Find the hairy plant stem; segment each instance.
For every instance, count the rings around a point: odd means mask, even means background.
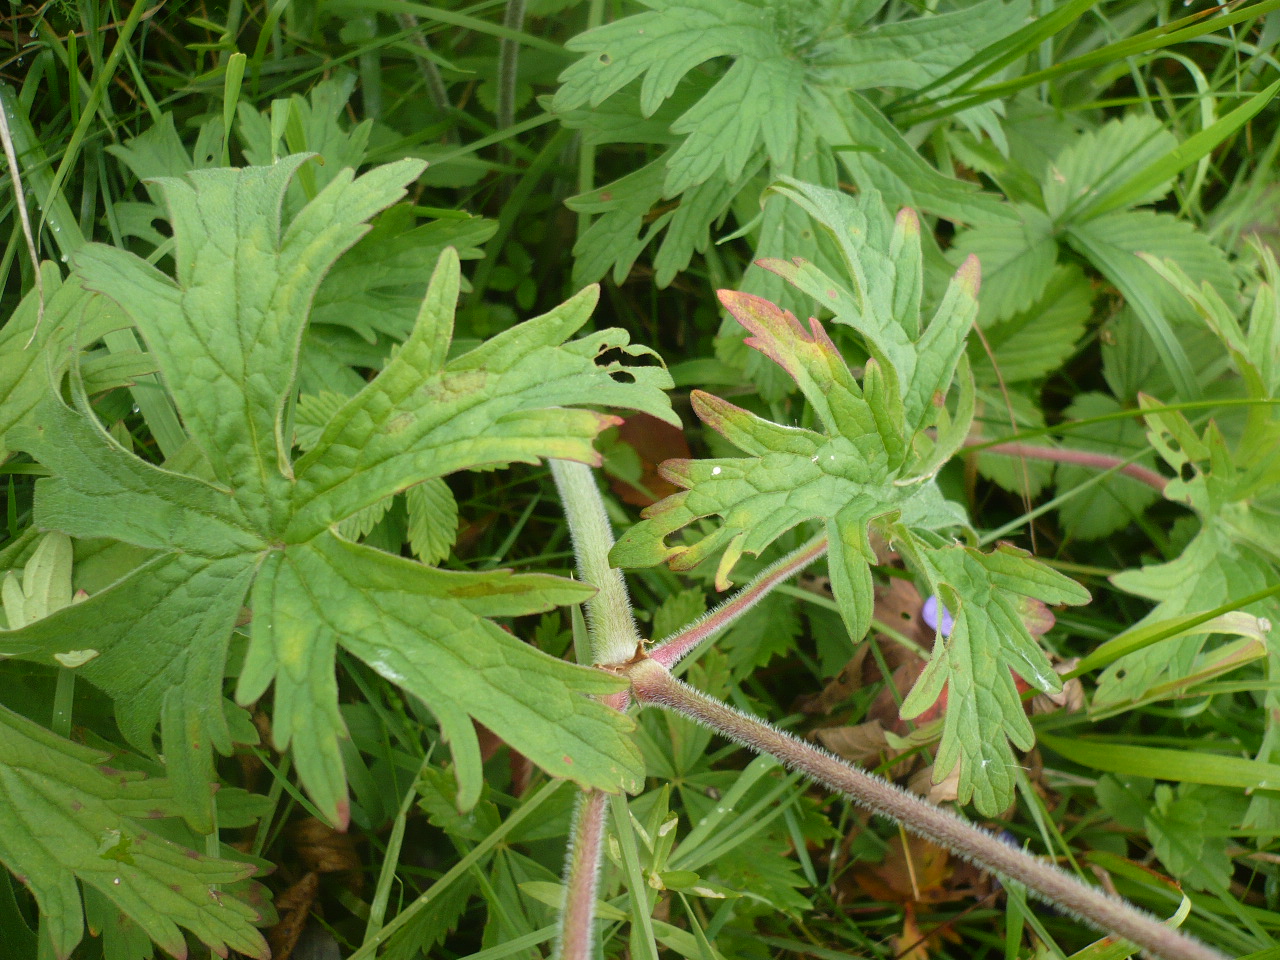
[[[496,112],[497,127],[500,131],[510,126],[514,120],[515,102],[520,48],[517,40],[505,37],[500,42]],[[504,15],[504,25],[508,30],[519,31],[523,29],[525,17],[525,0],[507,0]]]
[[[420,27],[417,17],[410,13],[398,13],[396,17],[402,28],[409,32],[409,40],[423,52],[415,59],[429,98],[432,104],[443,117],[448,117],[453,109],[447,90],[437,65],[432,58],[430,44]]]
[[[669,669],[705,641],[743,615],[773,589],[796,574],[827,551],[829,545],[825,535],[820,535],[766,568],[736,593],[690,625],[660,643],[649,651],[650,658]]]
[[[608,557],[614,538],[591,468],[584,464],[552,459],[551,469],[567,518],[582,581],[597,588],[597,594],[586,602],[588,626],[591,638],[593,662],[598,665],[622,664],[633,656],[640,641],[622,573],[609,565]]]
[[[856,768],[811,745],[705,695],[672,676],[666,668],[648,657],[624,666],[637,702],[663,707],[693,719],[759,753],[767,753],[879,815],[885,816],[911,831],[991,871],[1024,884],[1034,895],[1107,933],[1121,935],[1161,960],[1227,960],[1225,955],[1160,922],[1137,908],[1088,886],[1063,871],[1008,844],[988,833],[872,774]]]
[[[568,521],[581,579],[597,588],[597,594],[586,602],[588,630],[593,663],[605,665],[619,665],[634,656],[641,643],[622,572],[609,564],[608,555],[615,539],[591,468],[581,463],[551,460],[551,470]],[[598,790],[583,791],[575,810],[564,874],[565,893],[561,908],[561,932],[553,956],[562,960],[589,960],[593,956],[596,896],[607,810],[607,796]],[[626,710],[630,699],[628,691],[602,698],[606,704],[620,711]]]
[[[592,955],[594,935],[595,909],[600,865],[602,860],[604,830],[606,822],[608,801],[607,795],[597,790],[585,790],[580,794],[574,813],[570,843],[565,866],[564,878],[566,893],[562,908],[559,942],[552,956],[569,960],[584,960]]]
[[[1089,451],[1033,445],[1016,442],[1007,442],[985,447],[979,452],[1029,459],[1035,459],[1106,470],[1114,469],[1163,493],[1169,478],[1151,469],[1115,456]],[[972,438],[965,446],[976,446],[986,442],[979,438]]]

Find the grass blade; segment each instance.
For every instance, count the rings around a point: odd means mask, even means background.
[[[1157,186],[1168,181],[1179,172],[1210,153],[1268,105],[1280,91],[1280,81],[1276,81],[1216,122],[1193,135],[1159,160],[1151,164],[1077,213],[1077,219],[1096,216],[1128,206]]]

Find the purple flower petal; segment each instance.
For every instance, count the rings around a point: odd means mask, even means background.
[[[954,619],[944,605],[939,602],[937,595],[930,595],[925,601],[921,613],[924,620],[930,627],[945,637],[949,636],[954,626]],[[941,614],[941,624],[939,624],[939,610]]]

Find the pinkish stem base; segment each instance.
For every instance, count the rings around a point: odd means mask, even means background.
[[[1114,469],[1163,493],[1169,478],[1144,466],[1110,455],[1088,451],[1034,445],[1017,442],[1006,442],[980,448],[977,452],[1063,463],[1105,470]],[[981,445],[984,441],[975,438],[965,444],[970,447]]]
[[[649,651],[649,657],[664,667],[671,668],[699,645],[743,615],[776,586],[795,575],[806,566],[821,557],[828,549],[827,538],[823,535],[813,539],[767,568],[731,597],[686,628],[666,639]]]
[[[553,955],[561,960],[591,960],[594,946],[595,905],[607,808],[607,796],[599,790],[587,790],[582,793],[575,811],[565,874],[565,898],[561,914],[561,928],[559,944]]]

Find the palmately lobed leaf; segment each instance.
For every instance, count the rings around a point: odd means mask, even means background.
[[[54,662],[71,647],[99,652],[78,671],[115,697],[122,731],[133,745],[150,753],[156,722],[183,815],[200,831],[212,830],[212,753],[232,748],[222,694],[229,640],[248,598],[253,620],[237,696],[249,704],[275,685],[273,720],[277,746],[291,746],[303,784],[326,817],[344,825],[347,806],[334,656],[341,646],[432,707],[463,771],[479,771],[473,716],[557,775],[608,791],[633,786],[642,770],[629,719],[590,697],[624,687],[619,678],[552,659],[504,632],[487,617],[521,615],[584,599],[587,587],[557,578],[500,571],[448,574],[344,540],[335,532],[345,521],[402,491],[460,470],[551,457],[599,462],[591,441],[617,418],[586,406],[634,408],[677,423],[664,393],[671,378],[646,348],[631,346],[622,330],[602,330],[571,342],[597,301],[594,288],[446,363],[461,278],[456,252],[442,252],[408,339],[360,392],[327,405],[327,421],[312,428],[306,453],[295,459],[290,421],[302,337],[312,298],[336,260],[368,230],[367,219],[398,200],[423,165],[408,160],[359,175],[341,171],[285,224],[280,211],[291,177],[306,158],[293,156],[270,168],[201,171],[156,183],[174,221],[174,278],[121,251],[90,244],[76,259],[83,285],[110,298],[136,325],[154,355],[199,454],[187,457],[190,473],[146,463],[115,443],[96,420],[73,376],[73,408],[53,392],[13,436],[51,471],[37,486],[35,523],[76,537],[115,540],[150,551],[150,559],[83,602],[0,636],[0,653]]]
[[[1023,620],[1035,605],[1088,602],[1088,592],[1012,546],[986,553],[954,542],[953,533],[968,530],[967,514],[942,496],[934,476],[963,442],[973,416],[973,390],[964,356],[966,336],[977,314],[978,263],[972,256],[961,265],[928,324],[921,323],[918,296],[919,235],[914,216],[899,216],[891,225],[875,198],[854,199],[792,181],[781,187],[831,231],[845,259],[853,290],[804,261],[766,264],[863,334],[870,356],[860,384],[817,318],[805,327],[788,311],[749,293],[721,291],[722,304],[750,334],[745,342],[774,362],[797,384],[820,422],[821,430],[781,425],[698,390],[691,395],[698,418],[748,455],[741,458],[667,461],[659,472],[682,490],[643,511],[642,521],[623,534],[609,556],[618,566],[643,566],[665,561],[682,571],[718,554],[717,588],[726,589],[732,569],[743,553],[758,555],[787,531],[810,520],[825,525],[833,593],[851,637],[859,641],[871,625],[873,530],[902,556],[953,614],[955,628],[937,639],[931,662],[903,706],[904,716],[920,715],[949,686],[953,694],[943,728],[936,776],[943,779],[959,764],[960,799],[991,815],[1006,807],[1013,795],[1015,758],[1008,741],[1028,750],[1034,741],[1013,674],[1045,693],[1058,690],[1060,682]],[[691,536],[686,528],[711,516],[720,520],[709,532]],[[961,387],[953,409],[947,399],[957,378]],[[666,542],[685,529],[685,542]]]
[[[1028,600],[1038,604],[1084,604],[1091,595],[1073,581],[1032,558],[1030,554],[1005,543],[989,554],[959,544],[922,550],[909,532],[903,531],[892,542],[910,554],[935,596],[940,596],[954,623],[949,633],[937,641],[928,664],[899,709],[905,719],[915,718],[932,706],[946,687],[949,692],[941,742],[934,762],[940,779],[959,766],[959,797],[963,803],[972,797],[979,810],[990,816],[1007,806],[1015,788],[1014,759],[1006,741],[989,736],[990,729],[999,728],[1022,751],[1032,748],[1035,739],[1011,671],[1045,694],[1061,691],[1061,681],[1028,627]]]
[[[662,157],[640,170],[571,201],[573,208],[601,214],[575,247],[577,277],[595,280],[612,268],[619,283],[648,243],[663,236],[653,265],[663,286],[709,242],[711,228],[753,187],[759,174],[832,183],[844,176],[864,191],[879,191],[896,202],[964,222],[1003,220],[1010,216],[994,199],[931,166],[862,90],[921,87],[937,79],[1019,25],[1029,11],[1027,0],[985,0],[957,11],[873,22],[879,5],[866,5],[855,15],[839,0],[798,3],[778,0],[650,0],[649,9],[587,31],[567,44],[584,56],[565,70],[551,108],[592,142],[651,142],[669,145]],[[759,256],[819,256],[821,250],[807,224],[776,196],[766,196],[761,219],[746,226]],[[743,288],[778,300],[781,288],[760,275],[747,275]],[[963,118],[1000,132],[997,114],[984,108]],[[680,199],[675,210],[658,211],[663,200]],[[717,58],[728,61],[722,72],[705,65]]]
[[[179,927],[187,929],[221,956],[231,949],[252,957],[267,958],[270,950],[254,925],[267,919],[251,902],[263,900],[261,892],[242,883],[257,870],[252,864],[212,858],[172,843],[145,826],[145,820],[174,816],[177,810],[170,783],[110,768],[107,754],[69,742],[6,709],[0,709],[0,859],[36,896],[56,957],[67,958],[83,937],[84,919],[78,882],[104,896],[174,958],[187,957],[187,945]]]

